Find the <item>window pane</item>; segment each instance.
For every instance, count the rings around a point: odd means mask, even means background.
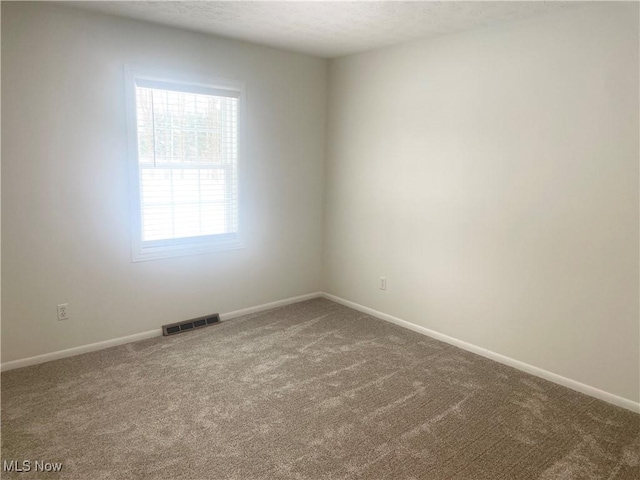
[[[212,169],[183,169],[173,168],[163,169],[145,168],[141,169],[143,225],[143,241],[228,233],[237,231],[237,223],[233,212],[237,203],[234,191],[230,186],[228,169],[220,167]]]
[[[237,182],[238,98],[227,97],[182,91],[137,87],[138,150],[140,173],[142,231],[142,241],[158,240],[230,233],[237,232]]]
[[[158,240],[170,238],[173,233],[172,220],[172,205],[156,206],[146,205],[142,207],[142,213],[144,225],[144,236],[143,240],[147,241],[154,240]]]
[[[207,204],[202,206],[203,229],[202,234],[205,235],[222,234],[227,232],[226,224],[227,224],[226,210],[224,205],[220,204]]]

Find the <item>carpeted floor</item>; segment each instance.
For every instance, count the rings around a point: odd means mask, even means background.
[[[3,473],[2,478],[134,479],[474,479],[630,479],[640,479],[640,416],[410,331],[320,298],[262,313],[250,315],[201,330],[167,338],[156,338],[2,374],[2,460],[32,460],[30,473]],[[61,473],[34,473],[34,460],[64,463]]]

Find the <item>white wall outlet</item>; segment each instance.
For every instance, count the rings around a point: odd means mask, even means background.
[[[387,288],[387,278],[381,276],[379,280],[379,286],[380,290],[386,290]]]
[[[57,307],[57,316],[59,321],[64,320],[66,320],[70,318],[69,306],[68,303],[64,303],[66,304],[59,304]]]

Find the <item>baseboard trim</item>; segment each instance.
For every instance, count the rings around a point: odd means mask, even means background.
[[[16,360],[2,363],[0,369],[2,372],[43,363],[64,358],[78,355],[147,339],[159,336],[162,336],[162,328],[154,330],[85,345]],[[307,294],[234,311],[220,315],[222,320],[227,320],[248,314],[255,313],[303,301],[323,296],[319,291],[315,293]]]
[[[517,369],[550,381],[631,411],[640,413],[640,403],[630,400],[548,371],[475,345],[412,323],[331,294],[323,293],[322,297],[356,310],[436,339]]]
[[[259,312],[308,300],[316,298],[322,297],[322,292],[316,292],[294,297],[293,297],[252,307],[242,309],[226,313],[220,315],[222,321],[229,320],[237,317]]]
[[[64,358],[100,350],[125,344],[155,337],[162,336],[162,328],[158,329],[94,343],[30,357],[2,363],[0,369],[2,372],[43,363]]]

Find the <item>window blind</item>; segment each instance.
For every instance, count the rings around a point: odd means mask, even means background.
[[[237,179],[238,141],[238,110],[239,92],[229,90],[142,80],[136,83],[136,111],[142,242],[160,244],[180,239],[184,241],[197,240],[205,236],[232,236],[238,232],[238,196]]]

